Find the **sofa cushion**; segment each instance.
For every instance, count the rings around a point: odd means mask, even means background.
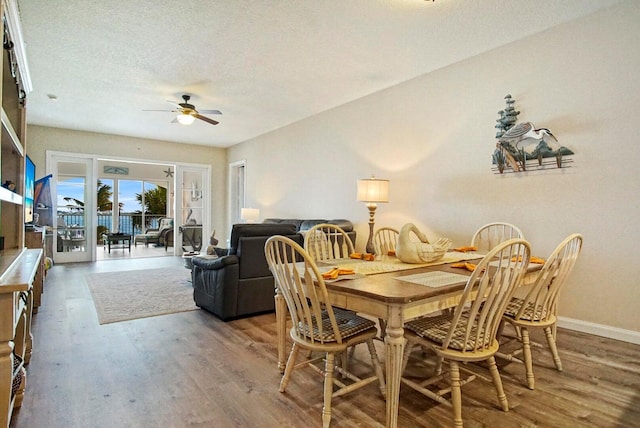
[[[203,257],[193,257],[191,260],[192,265],[200,267],[204,269],[211,270],[221,269],[227,266],[234,264],[238,264],[240,262],[236,256],[229,256],[227,257],[219,257],[215,258]]]
[[[300,226],[299,231],[306,231],[310,229],[314,226],[318,224],[328,223],[327,222],[329,221],[322,219],[311,219],[307,220],[303,220]]]
[[[229,253],[231,255],[235,255],[238,249],[238,245],[240,237],[257,236],[289,235],[296,234],[296,226],[292,224],[269,224],[262,223],[258,224],[234,224],[231,233]]]
[[[292,224],[296,226],[296,230],[300,230],[300,225],[302,224],[303,220],[299,219],[288,219],[272,218],[268,218],[263,220],[263,224]]]
[[[326,222],[326,223],[338,226],[346,232],[349,232],[353,231],[353,225],[351,221],[344,219],[337,219],[335,220],[330,220]]]
[[[305,232],[315,225],[325,223],[336,225],[343,229],[345,232],[349,232],[353,231],[353,226],[352,222],[346,219],[336,219],[332,220],[320,219],[292,219],[270,218],[266,218],[262,224],[292,224],[296,226],[296,230],[300,232]]]

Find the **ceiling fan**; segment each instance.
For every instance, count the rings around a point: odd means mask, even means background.
[[[218,110],[197,110],[195,106],[189,103],[190,95],[185,94],[181,96],[185,102],[179,103],[167,101],[177,107],[173,110],[143,110],[146,111],[169,111],[179,113],[172,122],[177,122],[186,125],[191,125],[197,118],[213,125],[217,125],[219,122],[203,115],[204,114],[222,114],[222,112]]]

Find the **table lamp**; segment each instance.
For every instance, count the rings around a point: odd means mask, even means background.
[[[375,250],[373,242],[374,228],[374,221],[375,211],[377,207],[377,203],[387,203],[389,195],[389,180],[377,179],[372,176],[371,178],[358,180],[357,187],[357,200],[360,201],[365,202],[369,212],[369,237],[366,246],[366,253],[375,254]]]
[[[258,210],[260,209],[250,208],[241,208],[241,220],[245,221],[247,223],[254,223],[258,220],[260,211]]]

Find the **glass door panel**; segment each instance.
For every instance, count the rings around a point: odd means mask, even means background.
[[[143,181],[139,180],[125,180],[121,179],[117,181],[117,193],[118,209],[114,214],[115,224],[117,227],[117,232],[133,236],[143,232],[145,228],[143,225],[142,214]]]
[[[57,262],[74,262],[91,260],[94,240],[91,227],[93,218],[86,210],[92,206],[94,192],[88,192],[88,174],[91,161],[86,159],[56,159],[54,176],[56,200],[55,198],[57,218],[54,227],[55,231],[54,258]]]
[[[178,169],[180,180],[177,181],[180,184],[179,197],[176,202],[178,203],[178,208],[176,212],[176,221],[178,225],[178,234],[174,239],[178,246],[176,249],[178,254],[193,252],[200,252],[203,245],[203,227],[209,227],[208,212],[208,207],[205,200],[208,193],[208,170],[205,168],[189,167],[183,167]]]
[[[98,244],[106,245],[106,236],[112,229],[112,224],[114,224],[113,215],[113,196],[114,180],[104,178],[98,179],[97,192],[97,218],[98,222],[97,229],[97,234]]]

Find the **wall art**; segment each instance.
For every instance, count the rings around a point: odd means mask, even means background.
[[[560,145],[555,135],[547,128],[536,128],[532,122],[517,122],[517,117],[521,113],[514,108],[515,101],[509,93],[505,97],[506,107],[498,112],[499,117],[495,126],[498,130],[495,137],[498,141],[492,157],[493,171],[500,174],[514,172],[537,171],[561,168],[571,167],[573,151],[564,146]]]

